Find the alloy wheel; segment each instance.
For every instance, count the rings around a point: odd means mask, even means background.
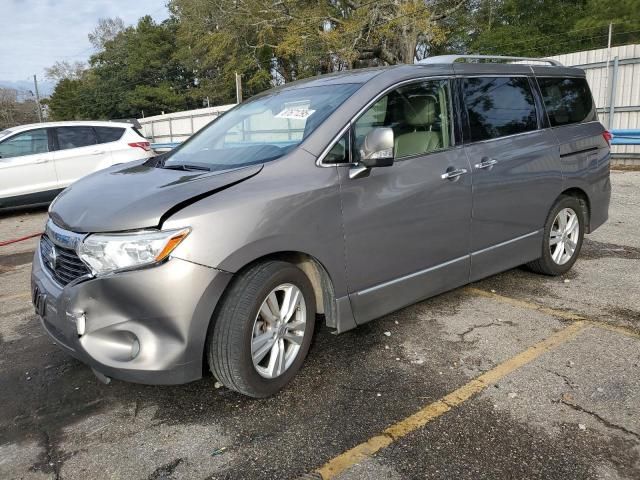
[[[307,323],[307,316],[306,306],[303,294],[297,286],[287,283],[278,286],[271,291],[263,301],[254,321],[251,343],[251,353],[254,367],[261,377],[272,379],[282,375],[296,359],[302,345]]]
[[[550,231],[549,246],[551,258],[556,265],[563,265],[570,261],[576,250],[580,232],[580,223],[577,213],[571,208],[564,208],[558,212]]]

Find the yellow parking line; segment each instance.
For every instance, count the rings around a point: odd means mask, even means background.
[[[469,399],[515,370],[531,362],[543,354],[574,337],[586,327],[585,322],[577,321],[528,348],[524,351],[500,364],[461,387],[438,400],[426,406],[414,414],[392,425],[379,434],[330,460],[315,472],[324,480],[332,479],[359,462],[388,446],[393,442],[420,428]]]
[[[519,307],[537,311],[561,318],[574,321],[585,320],[584,317],[574,313],[562,310],[546,307],[530,302],[516,299],[472,287],[467,287],[465,290],[475,295],[492,298],[501,302],[504,303]]]
[[[28,298],[32,297],[30,292],[25,292],[23,293],[14,294],[10,295],[0,296],[0,302],[8,300],[16,299],[21,298]]]
[[[502,303],[518,307],[537,311],[560,318],[573,321],[583,321],[595,327],[612,331],[634,338],[640,338],[640,333],[625,327],[621,326],[612,325],[601,321],[589,319],[584,316],[564,310],[561,310],[543,306],[529,301],[515,299],[510,297],[472,287],[466,287],[465,290],[470,293],[475,295],[493,299]]]

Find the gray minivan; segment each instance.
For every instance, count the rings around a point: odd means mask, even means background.
[[[155,384],[177,384],[200,379],[208,368],[223,385],[256,398],[271,395],[287,384],[302,365],[309,349],[317,315],[338,334],[425,298],[523,264],[542,274],[561,275],[575,263],[584,236],[606,222],[610,197],[609,134],[599,122],[584,72],[549,60],[529,61],[517,58],[487,61],[479,57],[435,57],[419,64],[341,72],[287,84],[254,97],[221,116],[172,152],[143,161],[116,165],[78,181],[60,194],[51,206],[48,221],[33,262],[32,287],[34,305],[46,331],[65,351],[91,366],[99,377]]]

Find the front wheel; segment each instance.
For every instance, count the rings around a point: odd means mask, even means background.
[[[551,209],[545,224],[541,257],[527,265],[535,272],[555,276],[561,275],[569,271],[577,259],[583,242],[585,213],[582,205],[578,199],[568,196],[561,196]]]
[[[268,261],[254,266],[238,276],[224,297],[208,339],[208,363],[215,377],[227,387],[249,396],[261,398],[274,394],[288,383],[300,368],[308,352],[314,328],[315,318],[315,301],[313,289],[307,276],[297,266],[281,261]]]

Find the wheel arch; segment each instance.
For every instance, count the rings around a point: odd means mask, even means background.
[[[315,257],[309,254],[298,251],[282,251],[265,255],[256,259],[243,267],[241,270],[248,268],[256,263],[272,260],[278,260],[287,262],[295,265],[305,273],[313,287],[316,306],[316,312],[325,316],[327,326],[334,327],[336,323],[335,294],[333,285],[333,281],[326,267]]]
[[[315,256],[299,251],[280,251],[267,254],[254,259],[244,265],[234,273],[234,277],[260,263],[272,260],[278,260],[294,264],[303,271],[309,280],[314,291],[316,310],[318,314],[324,315],[327,328],[338,328],[338,311],[332,279],[326,268]],[[219,299],[211,315],[206,336],[207,340],[212,331],[221,305],[234,280],[233,278],[226,286]],[[208,341],[206,340],[203,351],[203,375],[208,371],[207,356]]]
[[[580,203],[584,210],[584,214],[585,232],[590,233],[591,204],[590,199],[586,191],[579,187],[571,187],[565,189],[559,196],[570,196],[576,198]]]

